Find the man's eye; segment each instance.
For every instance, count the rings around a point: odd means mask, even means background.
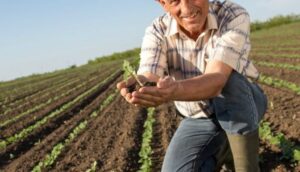
[[[175,5],[178,4],[179,0],[169,0],[169,2],[171,5]]]

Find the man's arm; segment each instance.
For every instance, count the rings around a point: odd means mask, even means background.
[[[206,70],[204,74],[200,76],[189,79],[178,81],[173,80],[171,77],[161,78],[158,80],[157,87],[144,87],[139,90],[134,92],[130,95],[128,95],[127,100],[128,102],[142,106],[157,106],[165,102],[177,100],[178,101],[194,101],[203,100],[218,96],[226,83],[228,78],[232,72],[232,68],[226,64],[220,61],[213,60],[213,61],[208,62]],[[122,95],[125,93],[124,91]]]
[[[174,100],[187,101],[194,101],[203,100],[211,98],[218,96],[221,92],[226,83],[228,78],[232,72],[232,68],[226,64],[220,61],[214,60],[208,62],[205,72],[203,75],[199,76],[193,78],[180,81],[178,81],[179,83],[179,88],[177,92],[175,92],[174,99]]]

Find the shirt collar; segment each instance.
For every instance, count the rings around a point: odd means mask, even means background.
[[[177,34],[182,33],[179,28],[176,20],[175,20],[169,13],[167,14],[170,19],[169,24],[165,33],[166,38],[167,37],[170,37]],[[209,30],[219,29],[218,28],[217,21],[216,17],[210,8],[207,16],[206,27],[205,32]]]

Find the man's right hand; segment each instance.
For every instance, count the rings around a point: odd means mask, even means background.
[[[126,100],[128,102],[132,104],[132,93],[129,92],[128,87],[132,86],[133,84],[137,84],[137,81],[133,78],[135,77],[130,77],[126,82],[125,80],[118,83],[117,84],[117,88],[120,92],[120,93]],[[147,78],[146,77],[142,75],[138,75],[139,80],[143,83],[147,81]]]

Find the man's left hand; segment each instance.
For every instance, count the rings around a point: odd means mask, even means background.
[[[138,106],[145,107],[155,107],[167,102],[174,100],[176,91],[178,90],[180,86],[179,82],[175,81],[172,77],[168,76],[164,78],[160,78],[157,83],[157,86],[146,86],[141,88],[137,91],[132,92],[131,104],[132,103]]]

